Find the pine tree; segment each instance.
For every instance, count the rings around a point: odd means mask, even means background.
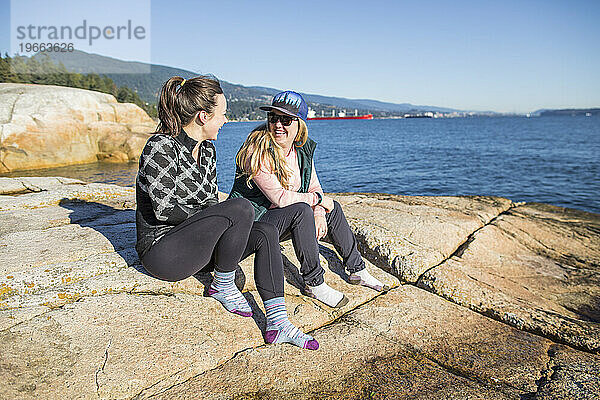
[[[30,83],[65,86],[97,91],[110,94],[116,97],[117,101],[133,103],[145,110],[152,118],[157,116],[156,104],[148,104],[142,100],[135,91],[125,86],[117,87],[113,80],[106,76],[91,73],[85,75],[78,73],[69,72],[62,63],[56,64],[45,52],[32,57],[17,56],[12,58],[6,54],[3,58],[0,54],[0,82],[23,83]]]

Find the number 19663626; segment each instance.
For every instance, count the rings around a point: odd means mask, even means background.
[[[33,53],[42,52],[74,52],[74,43],[32,43],[28,42],[24,43],[23,42],[19,44],[20,52],[35,52]]]

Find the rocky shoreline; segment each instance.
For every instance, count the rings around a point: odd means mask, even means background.
[[[31,169],[47,168],[100,161],[115,162],[125,162],[137,160],[150,133],[156,129],[156,123],[137,105],[129,103],[118,103],[114,96],[98,92],[68,87],[45,85],[9,83],[0,83],[0,173]]]
[[[385,294],[350,285],[333,248],[325,243],[320,249],[328,283],[347,294],[351,302],[341,309],[331,309],[301,295],[296,259],[290,242],[283,243],[286,269],[286,303],[293,322],[316,337],[322,345],[317,352],[307,352],[289,345],[266,346],[263,341],[264,315],[253,281],[251,257],[241,264],[246,277],[245,293],[255,312],[253,320],[227,314],[217,302],[204,296],[206,281],[196,276],[174,284],[148,277],[135,254],[134,189],[62,178],[0,178],[0,380],[0,398],[180,399],[271,398],[528,399],[599,399],[600,381],[600,215],[541,204],[519,204],[497,197],[425,197],[346,193],[332,195],[342,204],[371,272],[393,288]]]

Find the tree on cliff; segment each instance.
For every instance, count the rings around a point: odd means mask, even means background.
[[[125,86],[119,87],[108,77],[95,74],[82,74],[69,72],[62,63],[55,64],[45,53],[34,57],[11,57],[7,54],[0,56],[0,82],[15,83],[26,83],[52,85],[65,86],[97,91],[113,95],[120,102],[127,102],[136,104],[146,111],[152,118],[157,116],[156,106],[145,102],[132,90]]]

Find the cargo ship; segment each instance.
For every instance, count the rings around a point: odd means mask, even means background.
[[[347,116],[345,110],[340,112],[336,116],[335,110],[332,110],[332,114],[329,116],[325,116],[323,111],[321,116],[317,117],[315,111],[309,108],[308,113],[307,120],[349,120],[347,119],[353,120],[357,119],[364,120],[369,120],[373,119],[373,114],[358,115],[358,110],[355,110],[354,115]]]

